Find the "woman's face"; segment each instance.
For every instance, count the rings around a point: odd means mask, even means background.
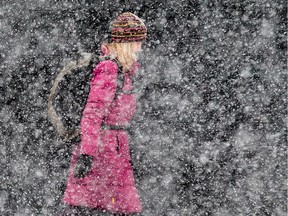
[[[141,52],[142,50],[142,42],[136,42],[135,51],[136,52]]]

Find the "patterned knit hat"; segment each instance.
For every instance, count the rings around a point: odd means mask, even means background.
[[[121,43],[125,42],[129,42],[142,41],[146,39],[147,35],[147,29],[145,25],[141,19],[137,16],[135,14],[128,12],[126,12],[121,14],[114,20],[112,24],[111,35],[111,42]]]

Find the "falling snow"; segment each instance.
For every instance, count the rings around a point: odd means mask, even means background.
[[[191,215],[195,216],[210,215],[224,216],[237,215],[287,215],[287,69],[287,3],[281,0],[210,1],[186,0],[165,2],[160,0],[136,1],[100,1],[10,0],[0,2],[0,88],[1,92],[0,121],[0,158],[1,164],[0,215],[60,215],[65,207],[61,200],[65,189],[72,150],[77,143],[64,143],[49,120],[47,113],[47,100],[55,77],[66,64],[80,58],[82,52],[97,53],[98,47],[108,31],[109,22],[118,14],[124,11],[130,11],[143,18],[148,28],[148,38],[139,57],[141,68],[135,81],[138,104],[137,111],[130,128],[131,154],[135,178],[143,208],[141,215]],[[81,110],[87,89],[85,83],[85,75],[71,75],[62,82],[55,103],[58,112],[69,127],[79,124]],[[96,211],[94,215],[110,215]]]

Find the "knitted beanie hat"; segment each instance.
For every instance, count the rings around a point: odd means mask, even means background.
[[[147,35],[147,29],[145,25],[141,19],[137,16],[135,14],[128,12],[126,12],[121,14],[112,22],[111,37],[111,42],[121,43],[126,42],[131,42],[142,41],[146,39]]]

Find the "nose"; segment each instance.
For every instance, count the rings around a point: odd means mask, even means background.
[[[142,51],[142,44],[143,43],[139,42],[137,44],[137,51]]]

